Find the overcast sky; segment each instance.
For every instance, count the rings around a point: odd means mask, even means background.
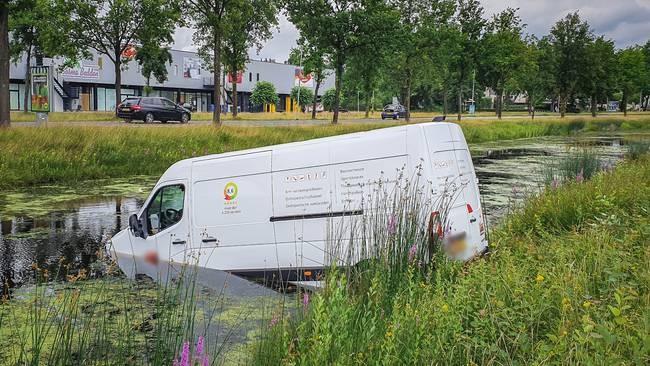
[[[553,24],[569,12],[579,11],[580,15],[589,22],[596,34],[602,34],[616,42],[617,47],[625,47],[629,45],[645,43],[650,37],[650,0],[482,0],[487,17],[507,7],[520,8],[520,14],[524,22],[528,25],[526,29],[528,33],[540,36],[546,35]],[[281,63],[287,59],[289,51],[296,43],[298,33],[294,26],[282,15],[279,26],[272,39],[268,41],[259,54],[254,49],[249,52],[251,58],[257,59],[264,58],[272,58]],[[190,50],[195,50],[192,41],[192,31],[188,29],[178,29],[175,35],[175,49]]]

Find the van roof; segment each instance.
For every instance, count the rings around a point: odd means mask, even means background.
[[[311,144],[322,143],[333,140],[338,140],[346,138],[357,138],[361,136],[384,134],[388,134],[407,129],[423,129],[429,126],[451,125],[456,126],[456,124],[448,122],[429,122],[422,123],[382,128],[372,130],[332,136],[302,141],[293,142],[242,150],[233,151],[224,153],[207,155],[181,160],[175,163],[165,172],[161,178],[166,176],[174,170],[181,170],[192,165],[193,163],[201,161],[248,154],[265,151],[285,148],[307,143]]]

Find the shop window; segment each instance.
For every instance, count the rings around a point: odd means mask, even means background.
[[[252,82],[252,73],[249,73],[249,82]]]
[[[258,72],[256,75],[256,81],[258,81],[259,83],[260,77],[259,73]]]

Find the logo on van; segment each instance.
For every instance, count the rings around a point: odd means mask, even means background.
[[[230,182],[225,185],[224,190],[224,198],[227,202],[228,201],[234,200],[237,196],[238,192],[238,187],[234,182]]]

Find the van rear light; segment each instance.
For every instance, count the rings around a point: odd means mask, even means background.
[[[467,205],[467,209],[468,213],[469,214],[473,213],[473,209],[469,203],[467,203],[466,207]]]
[[[433,211],[430,216],[429,229],[429,235],[431,240],[439,239],[443,237],[443,229],[440,215],[438,211]]]

